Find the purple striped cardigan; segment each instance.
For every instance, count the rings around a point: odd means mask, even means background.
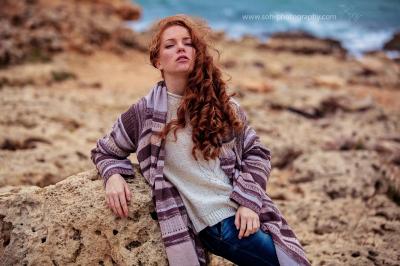
[[[166,124],[167,114],[167,89],[165,83],[162,79],[151,90],[148,94],[140,99],[125,112],[121,114],[113,125],[111,131],[97,141],[96,147],[91,150],[91,158],[103,179],[104,188],[109,177],[116,173],[126,176],[135,176],[131,161],[127,157],[132,153],[136,152],[141,172],[152,189],[152,196],[169,264],[173,266],[198,265],[209,265],[209,253],[201,243],[192,223],[188,217],[185,207],[176,187],[164,177],[163,170],[165,155],[164,143],[151,133],[161,131]],[[219,158],[223,171],[232,179],[233,189],[230,196],[231,200],[256,212],[260,218],[260,229],[271,234],[276,250],[279,261],[281,266],[302,265],[310,265],[305,253],[296,236],[279,210],[266,193],[267,184],[271,169],[271,152],[261,142],[255,131],[249,124],[246,113],[236,100],[231,98],[231,103],[245,123],[245,128],[241,134],[236,134],[224,140]]]

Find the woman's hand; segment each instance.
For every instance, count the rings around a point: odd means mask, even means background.
[[[248,208],[240,205],[235,215],[235,224],[237,229],[240,230],[238,237],[240,240],[244,234],[245,238],[246,237],[253,233],[257,232],[260,226],[259,217],[256,212]]]
[[[131,192],[126,182],[123,177],[119,174],[113,174],[109,179],[106,184],[106,201],[109,208],[117,215],[121,217],[128,217],[128,212],[127,201],[130,202],[131,198]]]

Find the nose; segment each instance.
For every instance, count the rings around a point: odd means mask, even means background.
[[[182,42],[178,42],[177,49],[178,47],[178,51],[184,50],[183,51],[185,50],[185,46]]]

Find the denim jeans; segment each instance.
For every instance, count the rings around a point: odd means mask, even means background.
[[[234,224],[235,216],[232,216],[225,219],[213,226],[209,226],[199,232],[200,239],[204,246],[212,253],[222,257],[240,266],[244,265],[249,266],[260,266],[264,265],[269,266],[275,266],[279,264],[275,249],[274,243],[270,234],[264,232],[260,229],[256,232],[246,237],[238,238],[239,232]]]

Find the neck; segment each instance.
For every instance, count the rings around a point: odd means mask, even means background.
[[[171,93],[179,95],[183,95],[186,87],[187,85],[187,76],[171,76],[165,75],[165,78],[164,78],[167,89],[167,91],[171,92]]]

